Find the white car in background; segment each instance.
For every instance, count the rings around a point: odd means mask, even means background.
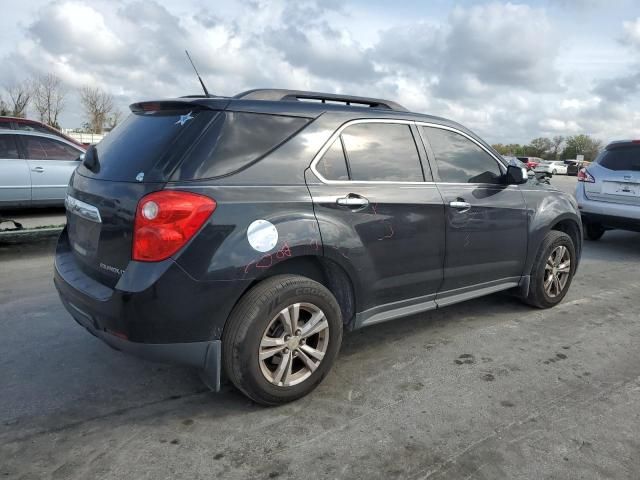
[[[541,172],[550,173],[554,175],[558,174],[562,174],[566,175],[568,166],[562,161],[542,161],[535,167],[534,172]]]
[[[58,136],[31,131],[0,129],[0,209],[26,207],[63,206],[67,187],[71,176],[80,162],[80,156],[86,152],[77,145]]]

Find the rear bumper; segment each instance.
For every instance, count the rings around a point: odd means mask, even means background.
[[[640,232],[640,220],[631,219],[622,217],[589,213],[582,213],[582,217],[583,223],[596,223],[601,225],[606,228],[615,229],[619,229]]]
[[[635,231],[640,231],[640,206],[593,200],[587,198],[584,191],[584,185],[579,182],[576,188],[576,197],[581,215],[584,223],[599,223],[606,227],[630,230]]]
[[[215,391],[219,391],[221,378],[221,340],[215,340],[199,342],[156,344],[133,342],[98,327],[94,317],[88,312],[84,311],[69,300],[62,292],[58,283],[56,282],[63,305],[75,320],[92,334],[116,350],[124,352],[140,358],[160,362],[166,362],[194,367],[203,370],[208,386]]]
[[[103,284],[85,273],[70,250],[65,231],[62,232],[55,255],[54,282],[64,306],[74,319],[91,333],[115,349],[148,359],[191,366],[204,370],[204,379],[208,386],[216,390],[219,386],[220,376],[221,335],[228,315],[245,288],[245,281],[218,281],[202,282],[194,279],[172,260],[168,260],[164,265],[148,264],[131,265],[122,275],[115,289]]]

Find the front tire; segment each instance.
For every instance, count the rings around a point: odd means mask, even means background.
[[[262,281],[243,296],[231,314],[223,333],[223,364],[226,374],[234,385],[255,402],[269,406],[290,402],[305,396],[318,386],[329,371],[338,353],[342,338],[342,319],[340,307],[331,292],[319,283],[305,277],[292,275],[278,275]]]
[[[603,226],[599,224],[595,223],[586,223],[584,231],[585,231],[585,235],[588,240],[595,241],[599,240],[604,234],[605,230]]]
[[[532,269],[529,290],[527,295],[524,299],[526,303],[539,308],[550,308],[561,302],[568,290],[575,272],[576,264],[575,246],[570,236],[563,232],[552,230],[546,234],[538,252]]]

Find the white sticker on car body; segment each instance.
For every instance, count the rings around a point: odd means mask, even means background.
[[[276,227],[270,222],[263,219],[259,219],[250,224],[247,230],[247,236],[249,243],[254,250],[261,252],[267,252],[273,249],[277,245],[278,239],[278,232]]]

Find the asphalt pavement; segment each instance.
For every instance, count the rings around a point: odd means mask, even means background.
[[[116,352],[80,328],[62,308],[51,280],[53,242],[0,247],[0,479],[238,479],[333,478],[356,479],[637,478],[640,471],[640,316],[638,312],[640,285],[640,234],[608,231],[599,242],[586,242],[581,265],[567,298],[557,308],[536,311],[503,293],[346,334],[336,366],[315,393],[295,403],[275,408],[258,407],[228,385],[218,394],[206,391],[193,370],[142,361]],[[575,186],[575,177],[555,177],[554,182],[569,191]]]

